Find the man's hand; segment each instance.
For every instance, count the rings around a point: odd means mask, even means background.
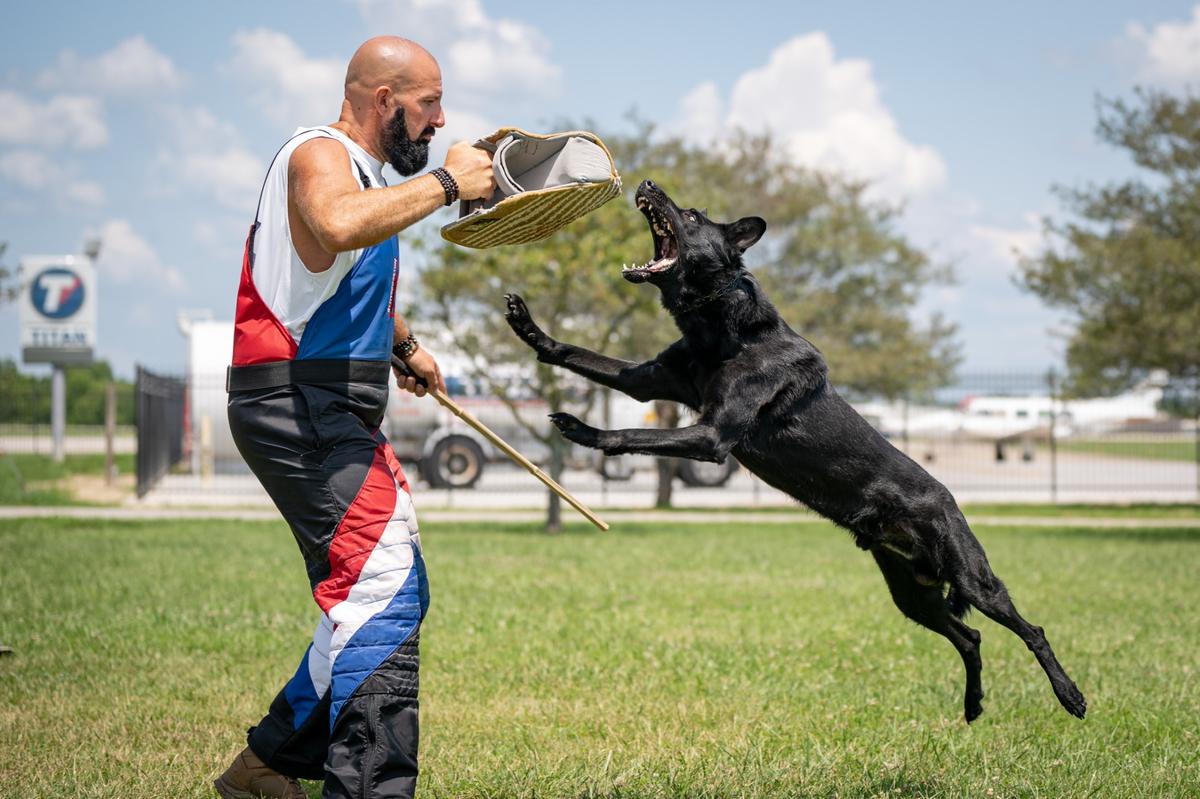
[[[491,197],[495,189],[494,177],[492,169],[492,155],[485,150],[475,147],[467,141],[460,141],[451,146],[446,157],[444,166],[458,183],[460,200],[486,199]]]
[[[423,379],[428,386],[435,387],[444,394],[447,390],[440,369],[432,355],[421,347],[405,361],[405,365],[416,376],[408,376],[396,371],[397,383],[398,387],[419,397],[424,396],[427,392],[425,386],[418,383],[418,378]]]

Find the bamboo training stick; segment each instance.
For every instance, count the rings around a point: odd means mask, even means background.
[[[542,470],[492,431],[483,423],[439,390],[425,384],[427,392],[437,400],[440,404],[481,434],[510,458],[525,469],[574,508],[589,521],[602,531],[608,531],[610,526],[601,519]],[[412,376],[404,363],[393,355],[392,364],[403,374]]]

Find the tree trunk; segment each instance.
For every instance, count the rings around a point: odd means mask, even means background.
[[[550,458],[548,465],[549,475],[555,482],[561,482],[561,476],[564,470],[567,443],[560,436],[554,435],[549,442]],[[548,497],[547,516],[544,531],[548,534],[559,534],[562,529],[562,516],[561,499],[554,491],[548,491]]]
[[[655,508],[671,508],[673,484],[678,470],[678,460],[673,458],[656,458],[658,481]],[[670,429],[677,426],[679,419],[679,411],[677,405],[669,401],[655,400],[654,406],[658,427],[662,429]]]

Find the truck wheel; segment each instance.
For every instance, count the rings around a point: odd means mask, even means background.
[[[732,457],[727,457],[724,463],[718,464],[689,460],[683,460],[679,465],[678,475],[684,484],[693,487],[706,487],[713,488],[723,486],[738,469],[738,462]]]
[[[422,465],[421,472],[433,488],[465,489],[473,487],[481,476],[484,468],[484,454],[478,444],[469,438],[455,435],[446,437],[437,443],[431,453]]]

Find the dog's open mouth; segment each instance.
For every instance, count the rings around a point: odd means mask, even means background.
[[[675,265],[678,257],[678,242],[670,219],[658,211],[646,197],[639,194],[636,201],[638,209],[646,216],[652,235],[654,247],[654,256],[652,260],[642,265],[627,264],[623,266],[622,275],[632,282],[643,282],[653,274],[667,271]]]

